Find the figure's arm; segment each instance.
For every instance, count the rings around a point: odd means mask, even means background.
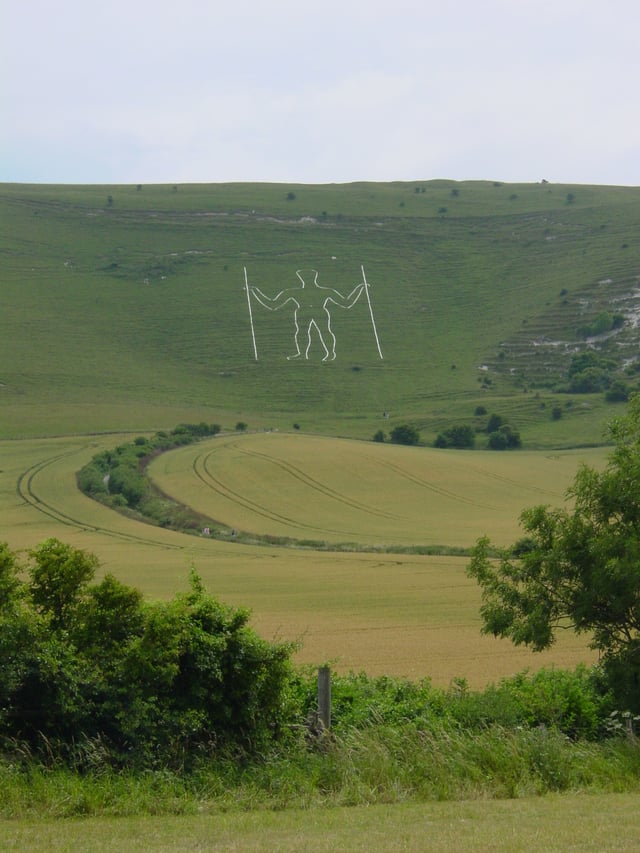
[[[277,310],[283,307],[289,300],[294,298],[286,290],[281,292],[272,298],[265,295],[259,288],[252,286],[250,290],[252,294],[263,306],[269,310]]]
[[[331,301],[338,306],[347,309],[353,307],[358,300],[366,285],[361,282],[356,286],[346,298],[341,295],[338,291],[332,290],[331,294],[328,298],[328,301]]]

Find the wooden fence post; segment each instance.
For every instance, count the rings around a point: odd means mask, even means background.
[[[318,712],[319,720],[324,730],[328,731],[331,727],[331,675],[329,666],[323,666],[318,668]]]

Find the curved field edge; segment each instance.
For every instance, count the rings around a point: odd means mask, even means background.
[[[492,540],[505,545],[518,537],[520,511],[535,504],[563,505],[566,491],[580,465],[587,462],[599,468],[606,456],[605,448],[550,452],[526,451],[499,453],[418,448],[309,435],[265,432],[238,436],[225,436],[167,453],[153,460],[147,471],[154,484],[165,494],[222,525],[224,537],[246,531],[262,540],[321,549],[464,555],[480,536],[489,535]]]

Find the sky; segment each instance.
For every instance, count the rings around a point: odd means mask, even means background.
[[[473,0],[176,0],[0,0],[0,182],[125,184],[248,181],[312,184],[443,179],[640,185],[640,4],[635,0]]]

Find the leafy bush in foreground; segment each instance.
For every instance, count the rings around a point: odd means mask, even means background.
[[[96,557],[50,538],[33,550],[24,566],[6,545],[0,545],[0,777],[4,762],[104,773],[123,768],[199,772],[206,765],[213,776],[232,761],[247,769],[252,785],[273,759],[290,768],[296,779],[287,783],[299,787],[304,766],[313,766],[312,790],[337,785],[357,752],[363,768],[353,771],[368,777],[377,759],[368,760],[363,750],[370,749],[384,757],[384,784],[390,784],[411,755],[412,764],[401,772],[413,793],[427,783],[423,768],[450,749],[451,766],[466,766],[459,779],[449,778],[423,790],[437,792],[439,784],[463,789],[474,773],[484,793],[483,768],[496,744],[508,742],[499,773],[515,788],[532,773],[532,763],[544,761],[546,770],[574,760],[567,750],[569,741],[606,740],[627,730],[611,724],[617,709],[596,670],[543,670],[506,679],[479,692],[471,691],[463,680],[455,680],[449,689],[434,687],[428,679],[416,682],[386,676],[372,677],[365,674],[333,675],[333,726],[329,736],[317,724],[316,670],[295,669],[291,663],[292,645],[262,641],[247,625],[248,612],[221,605],[207,593],[193,570],[189,590],[166,603],[146,603],[140,592],[107,575],[99,584],[94,582]],[[571,775],[559,783],[552,773],[540,790],[561,790]],[[640,780],[640,750],[633,772]]]
[[[232,747],[250,753],[265,748],[284,733],[291,720],[288,690],[291,678],[290,644],[264,642],[247,626],[248,612],[222,605],[206,593],[198,576],[192,571],[190,590],[165,603],[145,603],[140,593],[108,575],[98,584],[91,584],[97,563],[93,556],[51,538],[30,552],[26,581],[20,581],[17,557],[4,545],[0,546],[0,735],[65,755],[78,750],[79,743],[100,743],[114,762],[149,765],[182,762],[199,753]]]

